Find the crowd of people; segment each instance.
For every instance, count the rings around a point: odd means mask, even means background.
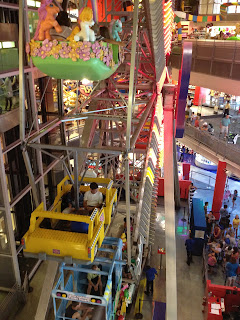
[[[195,112],[193,112],[191,108],[193,104],[192,99],[189,94],[187,98],[187,103],[185,112],[186,122],[197,128],[202,131],[203,131],[207,132],[214,136],[214,125],[203,120],[200,116],[195,114]],[[220,137],[222,137],[225,139],[227,138],[229,130],[229,126],[231,122],[229,113],[230,111],[230,104],[228,100],[224,107],[222,119],[220,121]]]
[[[228,209],[228,205],[226,203],[220,210],[220,217],[219,221],[216,220],[214,215],[212,211],[208,211],[208,202],[205,202],[204,208],[206,220],[207,229],[206,231],[208,239],[206,246],[208,270],[209,273],[215,273],[217,268],[221,268],[225,279],[225,285],[230,286],[238,285],[240,278],[238,281],[238,275],[240,274],[239,259],[239,254],[240,242],[238,238],[238,230],[240,223],[239,215],[236,214],[231,224],[230,222],[231,214]],[[238,194],[236,189],[231,197],[234,205]]]
[[[228,204],[224,204],[219,213],[220,215],[219,219],[217,220],[213,212],[208,210],[209,203],[205,201],[204,208],[206,223],[206,257],[208,273],[213,275],[217,273],[217,269],[220,269],[223,275],[225,285],[230,286],[240,286],[240,267],[239,263],[240,245],[240,238],[238,230],[240,226],[239,214],[236,214],[231,218],[232,213],[229,212]],[[192,233],[190,231],[189,237],[185,243],[187,254],[187,264],[190,266],[193,261],[192,255],[195,241]],[[236,189],[230,196],[233,204],[232,209],[234,209],[238,195],[238,191]],[[191,184],[191,188],[195,191],[195,187]],[[230,222],[232,219],[232,225]]]

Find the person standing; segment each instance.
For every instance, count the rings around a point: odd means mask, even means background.
[[[226,275],[227,281],[226,285],[229,286],[234,286],[235,281],[237,276],[238,265],[235,258],[233,257],[231,257],[229,262],[226,265]]]
[[[192,182],[189,186],[188,193],[189,197],[189,201],[191,205],[192,203],[192,199],[194,195],[194,191],[195,192],[197,188],[193,185],[193,184]]]
[[[146,295],[149,295],[151,291],[152,295],[153,293],[153,282],[155,278],[155,275],[157,275],[157,272],[155,268],[151,268],[150,266],[147,266],[146,269],[147,286],[147,290],[145,292]]]
[[[220,224],[225,230],[229,225],[229,218],[230,216],[228,212],[228,206],[225,204],[223,208],[220,209]]]
[[[238,233],[238,229],[240,222],[239,216],[237,214],[233,220],[233,226],[236,236],[236,238],[239,236],[237,235]]]
[[[194,242],[192,233],[189,234],[189,239],[186,240],[185,243],[187,254],[187,263],[189,267],[191,262],[192,263],[193,263],[192,256],[193,248],[193,244]]]
[[[200,118],[198,115],[195,120],[194,126],[195,128],[199,128],[199,122]]]
[[[196,116],[194,112],[192,112],[191,124],[194,126],[195,126],[195,122],[197,118],[197,114]]]
[[[205,217],[207,217],[207,213],[208,205],[210,203],[206,202],[205,201],[204,209]]]
[[[226,117],[224,116],[229,115],[230,109],[231,107],[229,101],[227,101],[226,105],[225,105],[223,113],[223,117]]]
[[[226,115],[223,119],[222,117],[221,124],[220,129],[221,129],[220,133],[225,135],[224,136],[225,139],[228,133],[230,121],[229,115]]]
[[[186,146],[182,146],[180,150],[180,155],[179,162],[183,162],[184,161],[185,147]]]
[[[209,213],[209,214],[206,215],[207,231],[208,234],[210,235],[212,231],[213,223],[215,222],[215,218],[211,210]]]
[[[238,191],[236,190],[235,189],[233,195],[232,200],[233,206],[234,208],[235,203],[236,199],[237,201]]]

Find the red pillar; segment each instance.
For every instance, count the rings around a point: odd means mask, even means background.
[[[190,166],[190,164],[188,163],[182,163],[183,176],[183,180],[189,180]]]
[[[202,89],[200,87],[196,86],[195,88],[195,92],[193,101],[193,105],[198,106],[199,104],[200,89]]]
[[[219,220],[220,215],[219,213],[221,206],[222,208],[222,203],[224,194],[226,179],[226,162],[220,161],[218,163],[218,167],[217,172],[215,186],[213,200],[212,210],[214,215],[217,220]]]

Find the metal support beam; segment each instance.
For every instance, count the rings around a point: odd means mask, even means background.
[[[6,176],[5,172],[4,159],[2,152],[1,145],[0,148],[0,192],[2,192],[3,203],[4,207],[5,222],[8,236],[11,255],[8,256],[12,258],[12,260],[14,273],[15,279],[14,279],[19,286],[21,286],[21,281],[19,267],[16,249],[16,245],[14,236],[10,206],[9,201],[8,190]]]
[[[36,149],[41,149],[58,150],[63,151],[61,150],[75,151],[80,152],[99,153],[114,154],[118,155],[125,151],[124,150],[123,148],[113,147],[104,147],[100,149],[96,148],[80,147],[69,146],[59,145],[37,144],[39,143],[31,143],[28,145]],[[144,150],[139,150],[140,153],[144,153]]]
[[[37,196],[37,191],[35,183],[35,179],[32,170],[31,163],[29,158],[28,153],[26,149],[24,149],[23,152],[22,151],[24,161],[28,175],[29,179],[29,182],[31,186],[32,190],[33,197],[35,204],[36,208],[39,204],[38,195]]]
[[[140,132],[141,132],[142,128],[143,127],[150,112],[154,102],[156,98],[156,93],[154,93],[151,98],[151,99],[148,103],[146,108],[142,116],[138,125],[138,126],[134,132],[133,136],[132,136],[130,144],[130,148],[131,150],[133,149],[135,145]]]
[[[74,190],[75,206],[76,210],[80,209],[79,208],[79,192],[78,175],[78,153],[76,152],[74,152]]]
[[[128,104],[127,117],[126,141],[126,147],[125,170],[125,191],[126,203],[127,237],[127,245],[128,261],[128,265],[131,265],[131,237],[130,216],[130,192],[129,169],[129,159],[128,154],[130,150],[130,146],[131,124],[133,104],[135,96],[134,87],[135,63],[135,58],[137,41],[138,31],[138,12],[139,0],[134,1],[133,24],[132,42],[131,55],[130,77],[129,86]]]
[[[20,140],[24,141],[25,137],[25,88],[24,67],[24,51],[25,53],[24,46],[24,19],[25,1],[20,1],[19,6],[19,102],[20,122],[19,128],[20,136]]]
[[[177,289],[176,266],[176,248],[175,225],[175,217],[174,194],[174,189],[173,187],[174,183],[173,160],[173,120],[174,122],[173,114],[174,110],[173,107],[174,87],[169,85],[164,87],[165,91],[164,108],[164,175],[165,179],[164,184],[164,190],[165,198],[164,196],[165,219],[165,235],[166,257],[166,303],[167,301],[166,310],[166,320],[177,320],[178,316],[177,309]]]

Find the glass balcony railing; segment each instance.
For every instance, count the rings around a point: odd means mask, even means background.
[[[213,152],[217,155],[218,155],[238,165],[240,165],[240,146],[238,145],[229,144],[227,140],[222,140],[215,136],[212,136],[210,133],[202,131],[190,125],[186,124],[185,127],[185,136],[188,136],[193,139],[208,147]]]

